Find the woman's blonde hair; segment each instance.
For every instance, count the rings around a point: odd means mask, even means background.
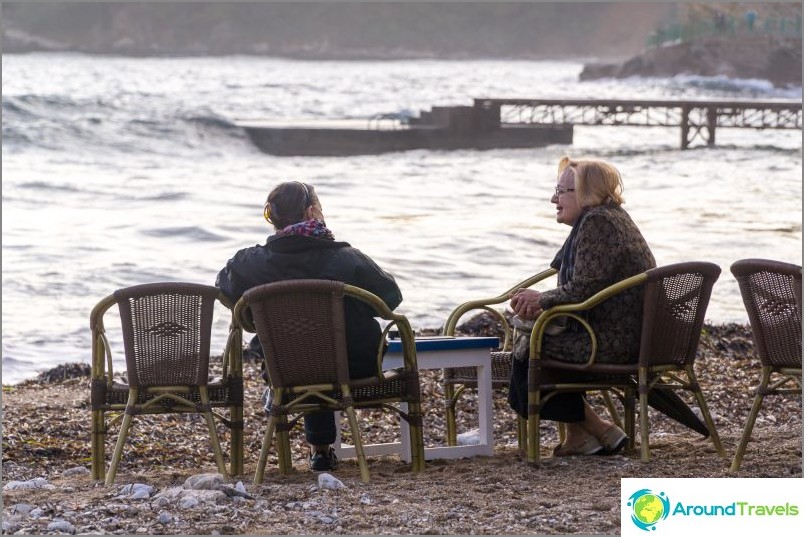
[[[559,178],[568,167],[574,175],[575,192],[578,203],[582,207],[599,205],[610,202],[618,205],[622,205],[625,201],[622,195],[624,188],[620,172],[611,164],[605,161],[596,159],[581,159],[575,160],[565,155],[559,162],[558,173]]]

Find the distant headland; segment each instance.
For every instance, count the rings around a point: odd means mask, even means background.
[[[726,37],[713,37],[651,48],[621,63],[587,63],[580,74],[580,80],[590,80],[602,78],[625,78],[633,76],[650,77],[667,77],[682,74],[705,76],[722,76],[732,78],[769,80],[776,87],[801,86],[802,72],[802,38],[781,38],[774,36],[761,35],[737,40]]]

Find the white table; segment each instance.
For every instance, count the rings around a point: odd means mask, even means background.
[[[415,339],[418,370],[437,369],[464,366],[473,366],[477,368],[478,392],[479,443],[469,445],[425,447],[425,459],[451,459],[481,455],[492,456],[494,448],[493,433],[491,359],[491,351],[500,345],[497,337],[426,337]],[[393,454],[397,453],[407,462],[411,461],[409,434],[407,424],[403,422],[401,441],[381,444],[363,444],[366,456]],[[404,366],[400,340],[391,340],[383,362],[383,368],[390,369]],[[338,458],[349,458],[355,456],[354,446],[341,444],[339,426],[334,447]],[[340,415],[336,412],[336,423],[340,423]],[[402,410],[407,412],[407,405],[402,403]]]

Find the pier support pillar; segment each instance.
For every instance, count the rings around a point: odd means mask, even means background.
[[[690,130],[689,119],[689,114],[690,110],[688,106],[682,106],[681,111],[681,118],[680,122],[681,130],[681,149],[684,150],[688,149],[689,143],[689,134]]]
[[[715,131],[717,123],[717,109],[713,107],[709,107],[707,110],[707,128],[708,134],[707,145],[711,147],[715,145]]]

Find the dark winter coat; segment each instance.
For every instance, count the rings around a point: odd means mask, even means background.
[[[234,304],[249,288],[262,284],[292,279],[327,279],[339,281],[370,291],[383,300],[392,311],[402,302],[401,292],[392,275],[384,271],[369,257],[347,243],[297,235],[276,236],[272,234],[264,245],[258,245],[240,250],[227,263],[217,276],[216,285]],[[347,297],[345,304],[346,332],[351,378],[361,378],[377,374],[376,357],[382,331],[372,309],[364,303]]]

